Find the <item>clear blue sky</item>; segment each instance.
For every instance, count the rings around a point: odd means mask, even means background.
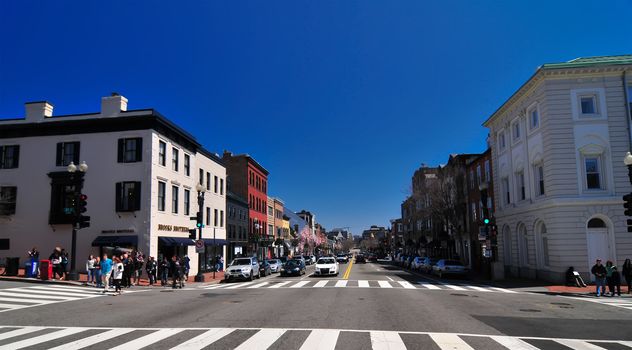
[[[169,2],[91,1],[0,1],[0,118],[22,117],[26,101],[47,100],[55,104],[55,114],[94,112],[100,109],[100,97],[115,91],[129,98],[129,109],[154,108],[195,135],[209,150],[251,154],[271,172],[269,194],[282,198],[291,209],[315,211],[318,220],[328,228],[350,226],[355,234],[372,224],[388,226],[388,220],[400,216],[400,203],[405,197],[413,171],[422,163],[435,165],[447,162],[448,154],[484,152],[487,132],[480,124],[543,63],[565,61],[582,56],[632,53],[632,29],[625,19],[632,11],[631,0],[595,1],[288,1],[173,1]]]

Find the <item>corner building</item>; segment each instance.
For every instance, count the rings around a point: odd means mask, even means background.
[[[77,236],[77,269],[83,272],[88,254],[111,253],[115,250],[137,249],[146,255],[158,258],[189,254],[191,261],[191,275],[197,273],[198,257],[188,231],[196,226],[190,219],[198,210],[196,184],[204,184],[204,227],[202,237],[207,245],[204,268],[209,269],[213,246],[216,255],[225,255],[226,170],[218,156],[208,151],[191,135],[153,109],[127,110],[127,98],[115,94],[101,99],[101,112],[53,116],[53,106],[47,102],[26,103],[26,118],[0,120],[0,149],[3,155],[0,170],[0,190],[3,194],[0,203],[0,239],[3,256],[17,256],[25,260],[25,252],[35,245],[41,252],[41,258],[46,259],[55,246],[71,249],[72,216],[68,214],[74,192],[67,166],[85,161],[88,165],[82,192],[88,196],[86,215],[90,216],[90,227],[79,230]]]

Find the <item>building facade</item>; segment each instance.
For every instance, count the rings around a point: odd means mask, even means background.
[[[229,262],[236,257],[245,255],[247,253],[249,220],[248,215],[249,210],[248,206],[248,202],[244,199],[229,191],[227,195],[227,239],[228,243],[227,254],[227,262]]]
[[[77,175],[83,176],[82,193],[88,196],[85,216],[90,216],[90,226],[78,231],[76,245],[77,266],[79,271],[85,269],[83,262],[89,254],[97,254],[136,249],[155,258],[190,255],[192,275],[197,273],[198,257],[188,231],[196,225],[189,219],[198,211],[196,184],[204,183],[204,219],[207,225],[202,230],[202,239],[219,254],[224,254],[225,232],[224,211],[226,207],[225,184],[226,170],[218,156],[206,150],[188,133],[152,109],[128,110],[126,97],[115,95],[101,98],[101,112],[71,115],[53,116],[53,106],[47,102],[26,103],[26,117],[0,121],[0,148],[5,155],[0,174],[0,191],[13,201],[10,210],[2,210],[0,216],[0,239],[7,243],[3,256],[23,256],[25,251],[36,245],[44,257],[57,246],[70,250],[73,216],[73,201],[76,197],[78,188]],[[84,173],[70,173],[67,166],[85,161],[88,170]],[[206,249],[204,268],[211,266],[210,249]],[[6,155],[9,148],[12,156],[8,162]]]
[[[589,272],[596,259],[612,260],[620,265],[624,258],[632,256],[632,234],[626,231],[626,218],[623,213],[622,196],[632,189],[622,160],[630,146],[630,117],[632,56],[578,58],[568,62],[542,65],[483,125],[489,128],[493,170],[499,261],[494,268],[495,276],[509,275],[563,282],[566,269],[571,265],[587,279],[593,278]]]

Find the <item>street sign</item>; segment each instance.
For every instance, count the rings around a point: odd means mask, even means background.
[[[196,253],[203,253],[205,252],[205,248],[204,241],[200,239],[201,240],[196,240],[195,243]]]

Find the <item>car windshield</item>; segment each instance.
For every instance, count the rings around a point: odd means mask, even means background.
[[[332,258],[322,258],[318,260],[317,264],[334,264],[335,262],[336,261]]]
[[[294,260],[291,260],[287,262],[286,265],[289,266],[294,266],[298,265],[298,262]]]
[[[277,264],[277,260],[271,260],[270,259],[269,264]]]
[[[250,265],[250,259],[235,259],[231,265]]]

